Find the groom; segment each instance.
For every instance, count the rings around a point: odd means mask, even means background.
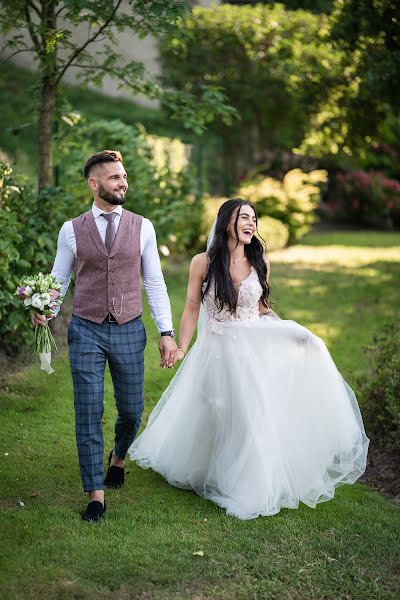
[[[159,347],[162,367],[172,367],[176,349],[170,304],[160,264],[154,228],[150,220],[122,208],[128,187],[127,178],[120,152],[105,150],[90,156],[83,168],[83,174],[93,194],[93,204],[90,210],[63,225],[59,233],[57,253],[52,273],[63,285],[62,294],[66,294],[73,268],[76,274],[72,316],[68,331],[69,355],[73,381],[77,445],[80,469],[84,491],[89,493],[89,503],[81,518],[85,521],[98,521],[105,513],[104,487],[115,488],[123,484],[126,452],[133,441],[140,424],[143,407],[144,353],[146,334],[141,318],[142,308],[140,282],[141,275],[153,318],[160,333]],[[104,480],[103,461],[104,445],[102,427],[104,392],[104,372],[107,360],[110,368],[118,414],[115,426],[115,445],[109,456],[107,473]],[[36,314],[33,318],[33,324],[44,325],[46,317]]]

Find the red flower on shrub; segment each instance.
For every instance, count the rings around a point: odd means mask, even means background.
[[[336,175],[337,192],[337,202],[339,206],[336,212],[342,218],[361,224],[365,223],[379,226],[383,221],[398,222],[400,207],[400,182],[389,178],[379,172],[365,172],[360,170]]]

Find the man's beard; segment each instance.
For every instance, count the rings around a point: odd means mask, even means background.
[[[109,204],[114,205],[122,205],[124,204],[126,200],[125,196],[121,197],[119,197],[116,195],[112,193],[106,191],[102,184],[99,184],[99,197],[104,201]]]

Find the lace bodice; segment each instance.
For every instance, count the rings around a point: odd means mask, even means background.
[[[255,269],[252,266],[249,276],[242,281],[239,288],[238,293],[237,309],[235,314],[230,313],[229,309],[225,308],[219,311],[214,298],[214,286],[212,282],[204,298],[206,318],[208,324],[214,332],[221,333],[221,325],[226,324],[244,324],[259,319],[259,300],[262,294],[262,288]]]

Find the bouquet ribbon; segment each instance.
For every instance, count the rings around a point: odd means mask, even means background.
[[[39,352],[40,363],[41,365],[40,369],[46,372],[46,373],[51,374],[55,371],[54,370],[51,366],[51,352]]]

